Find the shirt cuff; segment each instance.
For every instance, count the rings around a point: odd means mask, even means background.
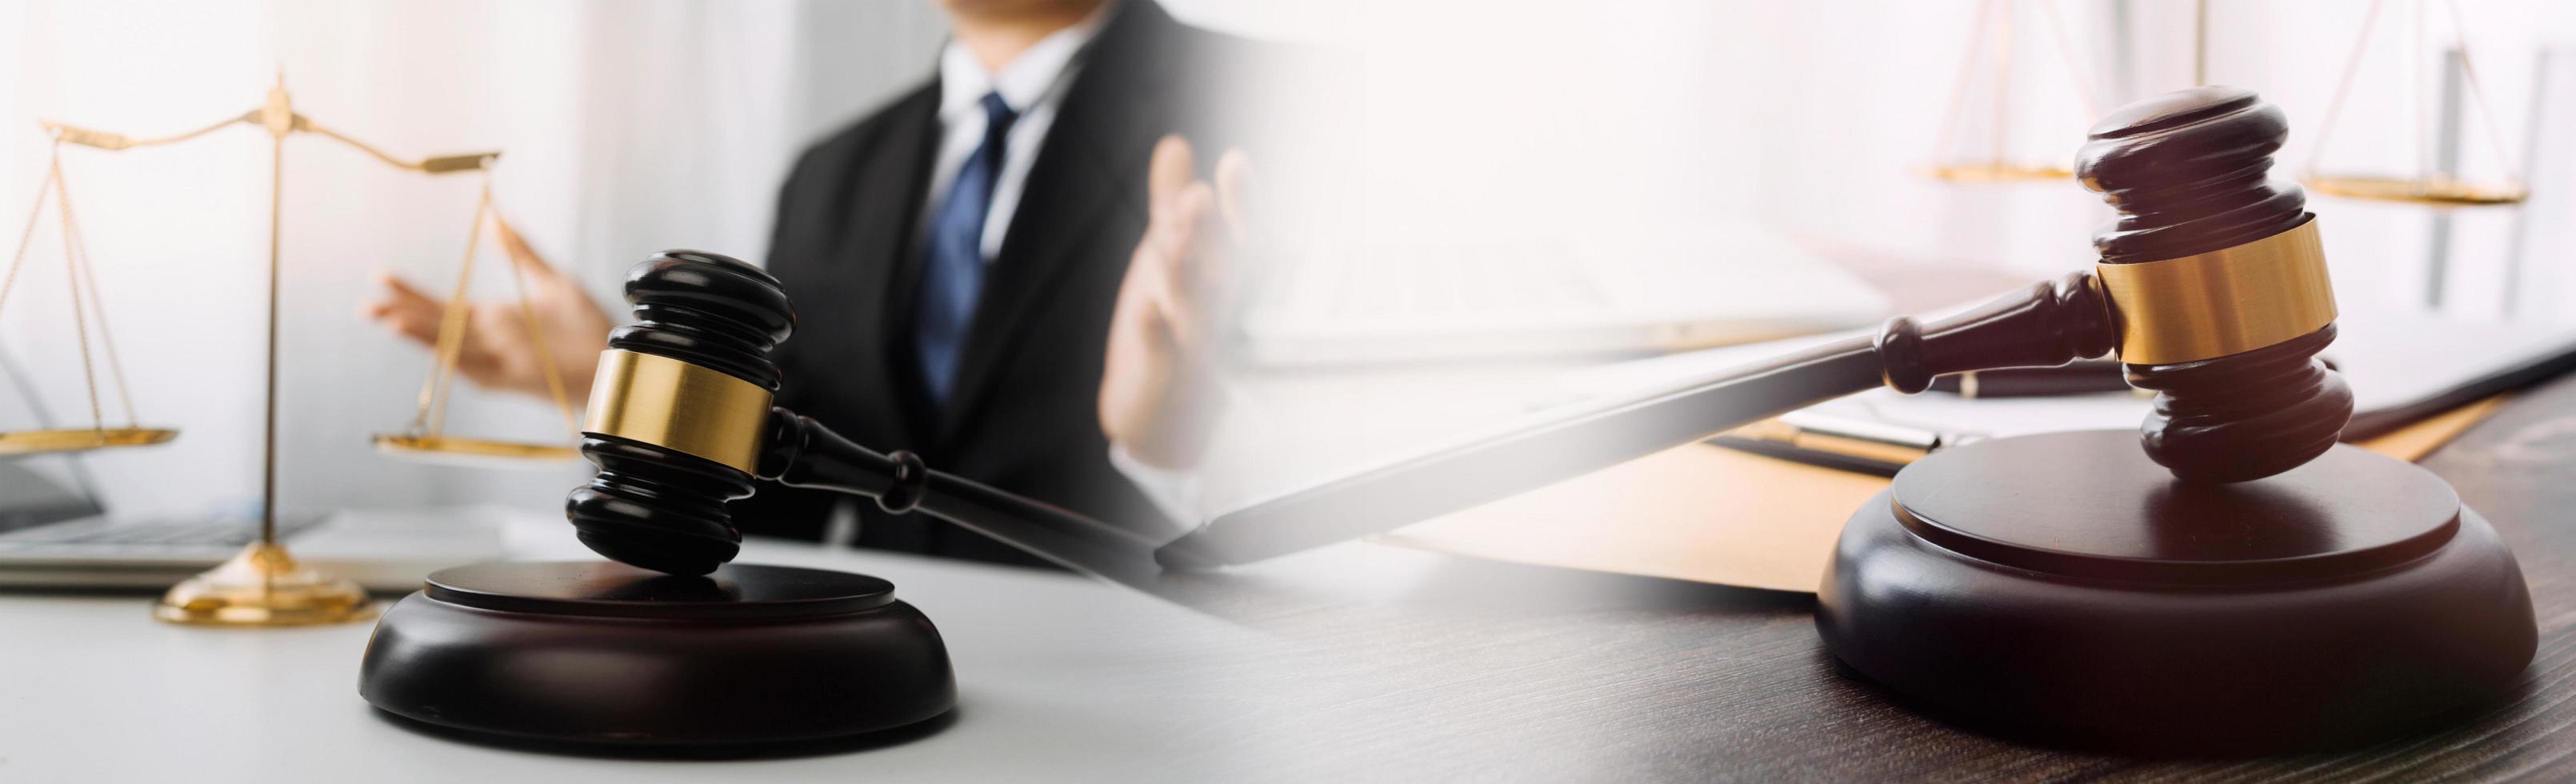
[[[1108,452],[1111,465],[1137,487],[1158,510],[1184,530],[1194,528],[1201,520],[1199,509],[1202,480],[1197,472],[1165,469],[1150,465],[1133,456],[1124,445],[1113,442]]]

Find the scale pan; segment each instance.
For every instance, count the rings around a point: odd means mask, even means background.
[[[2518,184],[2482,185],[2445,178],[2421,179],[2357,176],[2319,176],[2308,178],[2302,182],[2309,190],[2326,195],[2358,199],[2444,206],[2484,206],[2519,204],[2528,197],[2528,188]]]
[[[83,451],[114,447],[152,445],[171,441],[178,433],[172,429],[126,427],[120,428],[68,429],[0,432],[0,456]]]
[[[2042,164],[1951,164],[1931,166],[1923,170],[1924,175],[1934,179],[1956,182],[2072,181],[2076,176],[2071,169],[2063,166]]]
[[[388,454],[421,461],[480,467],[512,466],[542,469],[546,463],[576,461],[582,456],[574,446],[523,443],[452,437],[384,434],[373,437],[373,441],[379,450]]]

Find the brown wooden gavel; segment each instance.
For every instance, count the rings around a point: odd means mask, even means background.
[[[587,410],[582,451],[600,470],[566,498],[567,514],[583,544],[612,560],[673,574],[705,575],[736,556],[741,539],[726,502],[752,494],[755,479],[873,497],[890,513],[919,511],[1012,543],[1070,568],[1132,582],[1154,567],[1140,555],[1154,543],[1121,528],[929,468],[909,452],[882,453],[848,441],[814,420],[770,404],[782,378],[767,353],[794,332],[795,312],[777,280],[755,266],[718,254],[674,249],[633,268],[624,289],[639,322],[611,333]]]
[[[2306,463],[2333,446],[2352,413],[2352,395],[2340,375],[2315,357],[2335,336],[2335,304],[2315,225],[2299,185],[2269,177],[2271,159],[2287,135],[2283,113],[2244,89],[2203,86],[2128,105],[2100,121],[2079,153],[2078,176],[2123,215],[2095,236],[2098,267],[1998,300],[1975,312],[1926,327],[1902,317],[1889,321],[1870,345],[1885,386],[1910,394],[1927,389],[1933,376],[2003,367],[2056,365],[2117,350],[2132,385],[2159,392],[2141,431],[2148,456],[2185,481],[2236,482],[2271,476]],[[1815,390],[1822,396],[1866,387],[1855,374],[1840,374]]]
[[[2203,86],[2132,104],[2103,119],[2079,153],[2078,176],[2124,215],[2094,237],[2102,261],[2096,269],[2118,323],[2120,355],[2133,385],[2160,392],[2143,428],[2146,453],[2184,479],[2228,482],[2267,477],[2305,463],[2333,445],[2353,412],[2352,394],[2340,376],[2314,356],[2334,339],[2336,308],[2314,218],[2298,185],[2269,177],[2270,160],[2288,135],[2284,113],[2245,89]]]
[[[2302,465],[2335,444],[2352,413],[2352,394],[2339,375],[2314,356],[2335,338],[2335,304],[2316,228],[2299,185],[2269,177],[2270,160],[2287,135],[2281,110],[2238,88],[2201,87],[2130,104],[2102,120],[2079,153],[2078,176],[2123,215],[2094,237],[2101,259],[2095,270],[1991,304],[1979,313],[1923,329],[1904,317],[1890,321],[1875,341],[1886,385],[1907,394],[1922,391],[1936,375],[2013,365],[2055,365],[2117,349],[2131,385],[2159,392],[2141,432],[2148,456],[2184,480],[2225,482],[2259,479]]]

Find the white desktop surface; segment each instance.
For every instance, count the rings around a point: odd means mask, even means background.
[[[885,576],[941,629],[953,657],[960,693],[960,711],[944,730],[897,745],[799,758],[731,761],[662,760],[561,756],[435,738],[385,720],[355,693],[359,663],[373,623],[277,630],[194,628],[156,622],[144,596],[0,594],[0,781],[523,781],[569,782],[854,781],[1204,780],[1239,777],[1245,752],[1258,759],[1264,733],[1243,723],[1261,712],[1249,696],[1229,695],[1227,668],[1211,661],[1258,662],[1277,643],[1268,636],[1130,591],[1065,574],[755,539],[739,561],[828,567]],[[528,532],[563,545],[543,557],[589,558],[566,530]]]

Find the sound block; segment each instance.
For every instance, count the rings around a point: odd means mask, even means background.
[[[922,612],[895,598],[892,583],[873,577],[818,569],[729,564],[706,576],[673,576],[608,562],[485,563],[439,571],[382,616],[365,651],[358,691],[378,709],[420,722],[502,739],[645,747],[738,747],[851,737],[921,722],[948,712],[956,702],[952,666],[939,634]]]
[[[2535,616],[2517,564],[2496,533],[2437,477],[2409,463],[2341,444],[2301,468],[2257,481],[2220,485],[2181,483],[2142,454],[2133,431],[2094,431],[1998,439],[1944,450],[1912,464],[1847,523],[1820,593],[1816,622],[1827,647],[1845,666],[1937,714],[2066,745],[2161,754],[2247,754],[2341,746],[2424,727],[2511,689],[2535,652]]]

